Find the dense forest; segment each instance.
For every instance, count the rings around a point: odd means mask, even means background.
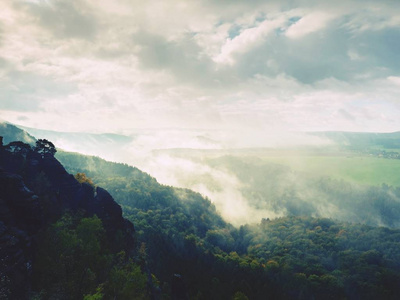
[[[400,230],[396,228],[396,206],[394,201],[397,190],[390,187],[377,188],[378,199],[387,199],[376,203],[367,196],[365,215],[372,204],[391,213],[380,214],[387,216],[386,227],[370,226],[367,218],[361,225],[359,218],[351,222],[318,216],[304,202],[296,203],[296,199],[286,195],[288,203],[298,206],[281,218],[256,220],[251,224],[234,227],[222,218],[210,200],[193,191],[161,185],[152,177],[136,168],[123,164],[108,162],[100,158],[59,151],[50,141],[39,140],[33,145],[17,142],[8,143],[1,150],[0,202],[2,210],[0,221],[2,254],[0,299],[14,295],[34,299],[280,299],[396,299],[400,289]],[[346,203],[346,198],[354,194],[339,182],[321,183],[338,203]],[[362,213],[363,193],[347,199]],[[264,176],[265,169],[255,175]]]
[[[165,292],[172,273],[177,273],[184,277],[188,295],[194,299],[231,299],[236,295],[244,295],[250,299],[279,299],[308,299],[312,298],[349,299],[375,299],[381,297],[394,300],[400,281],[399,230],[322,218],[311,217],[312,207],[301,202],[295,203],[296,197],[286,196],[286,202],[275,204],[292,208],[288,216],[271,220],[255,220],[258,224],[240,226],[236,228],[224,222],[219,216],[210,202],[194,192],[161,185],[153,178],[137,169],[126,165],[107,162],[99,158],[61,152],[58,157],[72,173],[84,172],[94,182],[106,187],[123,208],[125,216],[135,224],[139,241],[146,246],[149,266],[161,281],[165,281]],[[375,215],[386,216],[387,222],[394,222],[398,215],[393,212],[398,205],[392,192],[399,192],[389,187],[378,187],[356,193],[339,181],[326,178],[326,182],[320,182],[321,189],[326,189],[326,194],[349,207],[354,206],[347,217],[351,218],[358,208],[362,218],[369,212],[371,218]],[[384,207],[390,211],[384,214],[379,211]],[[264,175],[254,171],[254,178]],[[272,181],[270,186],[262,186],[267,190],[274,186]],[[285,171],[284,167],[275,166],[281,172]],[[363,223],[371,223],[366,217]],[[375,198],[367,197],[370,192]],[[290,200],[293,205],[287,205]]]

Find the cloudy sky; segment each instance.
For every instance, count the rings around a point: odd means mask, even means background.
[[[362,0],[328,1],[294,0],[290,1],[234,0],[163,1],[109,0],[1,0],[0,5],[0,119],[25,126],[62,131],[114,132],[121,133],[143,128],[162,128],[215,130],[284,131],[348,130],[355,131],[400,131],[400,0],[374,1]]]

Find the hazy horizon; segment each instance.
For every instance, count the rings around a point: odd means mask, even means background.
[[[166,299],[397,299],[400,289],[400,62],[400,0],[394,0],[215,0],[0,0],[0,134],[3,138],[1,147],[0,231],[2,260],[0,264],[1,294],[8,298]]]
[[[39,137],[51,139],[58,148],[99,156],[109,160],[128,163],[150,173],[162,183],[191,188],[209,196],[223,213],[228,216],[234,206],[236,223],[247,221],[250,215],[241,191],[241,182],[230,170],[219,170],[203,162],[154,151],[173,148],[220,149],[314,145],[329,145],[330,141],[322,137],[308,135],[303,132],[328,131],[391,132],[400,131],[400,2],[386,1],[312,1],[296,0],[287,4],[280,1],[203,1],[191,2],[178,0],[146,1],[109,0],[98,2],[90,0],[17,0],[0,2],[0,119],[26,127],[62,132],[75,132],[66,137],[60,134]],[[97,133],[126,134],[129,138],[115,143],[110,139],[96,140],[86,132]],[[210,178],[224,187],[221,191],[213,191],[197,178]]]
[[[329,139],[329,136],[311,136],[299,135],[290,137],[292,144],[280,144],[273,140],[260,141],[265,148],[235,148],[219,135],[218,142],[209,137],[199,136],[200,132],[191,130],[157,131],[142,131],[130,136],[123,136],[112,134],[64,133],[25,128],[33,137],[50,139],[59,150],[63,150],[97,156],[110,161],[124,163],[138,168],[154,177],[159,183],[171,186],[191,189],[210,199],[224,218],[236,226],[257,222],[263,218],[273,219],[303,209],[308,213],[317,216],[331,217],[347,220],[356,218],[351,209],[345,210],[346,203],[341,203],[351,194],[334,198],[317,184],[319,182],[336,183],[364,194],[370,185],[378,187],[382,184],[399,184],[397,173],[398,161],[389,159],[384,161],[375,152],[379,149],[398,152],[398,148],[393,149],[385,148],[385,136],[391,141],[395,141],[399,134],[381,135],[348,135],[350,144],[343,140]],[[368,219],[374,224],[384,224],[378,214],[375,219]],[[243,141],[236,140],[236,145],[243,145]],[[96,165],[89,165],[89,169],[96,170]],[[340,138],[347,138],[344,133]],[[356,148],[351,149],[351,142]],[[373,152],[362,152],[368,149]]]

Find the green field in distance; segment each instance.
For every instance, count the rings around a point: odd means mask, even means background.
[[[377,157],[363,156],[285,156],[273,155],[275,156],[263,156],[261,157],[264,162],[275,163],[288,166],[295,171],[308,173],[315,175],[329,176],[333,178],[341,179],[362,184],[376,185],[380,185],[384,183],[394,186],[400,186],[400,159],[389,159]]]

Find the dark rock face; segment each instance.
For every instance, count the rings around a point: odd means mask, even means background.
[[[134,230],[133,225],[122,217],[121,207],[117,204],[106,190],[99,188],[94,189],[90,184],[81,184],[71,175],[67,173],[62,165],[51,155],[42,156],[32,151],[24,155],[13,153],[0,149],[0,299],[27,299],[30,289],[30,279],[31,267],[35,260],[35,235],[50,224],[58,219],[65,211],[79,212],[85,217],[96,215],[101,219],[112,249],[116,251],[124,250],[128,253],[133,252],[134,242],[133,236]]]
[[[20,176],[4,172],[0,169],[0,299],[25,299],[29,290],[29,278],[31,270],[33,256],[32,247],[32,235],[38,231],[41,225],[41,217],[38,198],[34,193],[27,188]]]
[[[0,299],[27,299],[28,297],[31,268],[32,264],[31,243],[31,238],[23,231],[11,226],[7,226],[2,222],[0,222]]]
[[[106,229],[109,240],[114,240],[117,236],[127,232],[128,236],[132,236],[134,232],[133,224],[122,217],[122,211],[121,207],[117,204],[109,193],[105,190],[97,186],[96,191],[96,195],[94,199],[93,211],[92,214],[96,214],[102,221],[104,226]],[[126,248],[130,249],[134,247],[134,243],[133,239],[125,239]]]
[[[37,231],[41,224],[41,211],[39,205],[38,197],[24,184],[22,177],[0,170],[0,180],[1,184],[0,189],[0,219],[8,226],[13,226],[32,234]]]
[[[189,299],[187,293],[186,286],[181,275],[179,274],[175,274],[173,275],[172,284],[172,288],[171,292],[172,298],[174,300],[185,300]]]

